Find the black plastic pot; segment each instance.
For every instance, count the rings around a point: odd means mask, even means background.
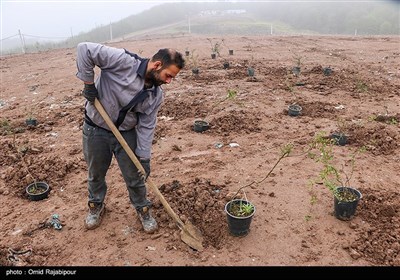
[[[230,49],[229,51],[229,55],[233,55],[234,52],[233,49]]]
[[[301,68],[297,66],[296,66],[292,68],[292,73],[297,76],[300,74],[301,70]]]
[[[196,75],[199,74],[199,69],[197,68],[192,68],[192,73]]]
[[[292,104],[288,106],[288,112],[289,116],[297,116],[301,114],[302,108],[300,105],[296,104]]]
[[[203,120],[196,120],[195,122],[194,120],[194,125],[193,127],[194,131],[198,132],[202,132],[208,130],[210,126],[208,122]]]
[[[214,53],[212,53],[211,56],[212,59],[216,59],[216,54]]]
[[[344,133],[334,132],[331,135],[331,137],[336,145],[344,146],[345,145],[348,143],[348,138]]]
[[[251,222],[256,210],[255,206],[250,202],[245,200],[237,199],[236,200],[232,200],[228,202],[225,206],[225,211],[227,215],[227,221],[230,234],[234,236],[244,236],[248,234],[250,230],[250,226]],[[231,208],[235,205],[239,205],[242,204],[250,205],[253,207],[253,211],[247,216],[236,216],[231,213]]]
[[[223,65],[224,70],[225,69],[229,69],[230,66],[229,62],[224,62]]]
[[[325,76],[330,76],[332,73],[332,69],[329,67],[325,67],[324,69],[323,67],[323,72]]]
[[[250,67],[249,68],[248,66],[247,71],[248,76],[253,77],[255,75],[255,71],[254,68]]]
[[[50,191],[50,189],[47,183],[43,182],[37,182],[31,184],[26,187],[26,192],[30,200],[35,201],[41,200],[47,198]]]
[[[26,119],[25,123],[29,126],[36,126],[37,125],[37,121],[38,120],[34,119],[29,118],[31,119]]]
[[[346,191],[354,195],[357,198],[353,201],[340,201],[335,194],[334,199],[334,212],[335,216],[337,219],[346,221],[351,220],[354,216],[356,212],[356,209],[361,198],[362,198],[362,194],[356,189],[348,187],[339,187],[335,190],[340,194]]]
[[[190,54],[190,53],[187,49],[185,52],[186,57],[187,56],[191,55]]]

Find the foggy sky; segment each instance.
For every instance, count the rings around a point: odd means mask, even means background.
[[[154,6],[169,2],[223,2],[224,0],[214,1],[210,0],[191,1],[187,0],[175,1],[171,0],[157,1],[148,1],[126,0],[122,1],[92,0],[72,0],[68,1],[54,0],[41,1],[29,0],[22,2],[18,2],[18,0],[0,0],[0,16],[1,20],[0,31],[0,37],[3,39],[18,34],[18,29],[24,34],[37,36],[44,39],[58,39],[62,40],[82,32],[86,32],[102,25],[107,25],[111,22],[115,22],[131,15],[137,14]],[[378,2],[383,0],[332,0],[327,2]],[[300,0],[288,1],[282,0],[282,2],[320,2],[320,0]],[[252,1],[230,0],[225,0],[227,2],[250,2]],[[281,2],[278,0],[274,1],[255,1],[258,2]]]
[[[1,38],[5,38],[17,34],[20,28],[21,33],[35,36],[56,38],[61,37],[68,38],[72,34],[77,35],[81,32],[86,32],[98,26],[107,25],[111,22],[115,22],[131,15],[139,13],[154,6],[161,4],[164,1],[126,1],[122,2],[114,1],[61,1],[57,0],[45,1],[18,2],[14,1],[1,0]]]

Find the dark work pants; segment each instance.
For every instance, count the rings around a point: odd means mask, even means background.
[[[130,158],[111,131],[89,125],[85,122],[83,126],[83,151],[85,160],[88,166],[88,182],[89,202],[98,203],[103,203],[107,192],[107,185],[105,180],[106,174],[111,163],[112,157],[114,155],[121,171],[127,187],[132,205],[137,209],[146,206],[151,206],[151,202],[146,197],[146,188],[138,173],[138,170]],[[132,150],[135,150],[137,143],[136,129],[128,131],[121,131],[122,135]]]

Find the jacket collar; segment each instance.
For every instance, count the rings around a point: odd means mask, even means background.
[[[147,67],[149,60],[150,59],[140,59],[141,63],[138,68],[137,73],[142,79],[146,79],[145,78]]]

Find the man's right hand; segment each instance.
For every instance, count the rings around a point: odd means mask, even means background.
[[[93,102],[94,102],[95,98],[98,98],[98,92],[96,88],[94,83],[92,84],[86,84],[85,82],[84,87],[84,88],[82,92],[83,95],[88,101]]]

